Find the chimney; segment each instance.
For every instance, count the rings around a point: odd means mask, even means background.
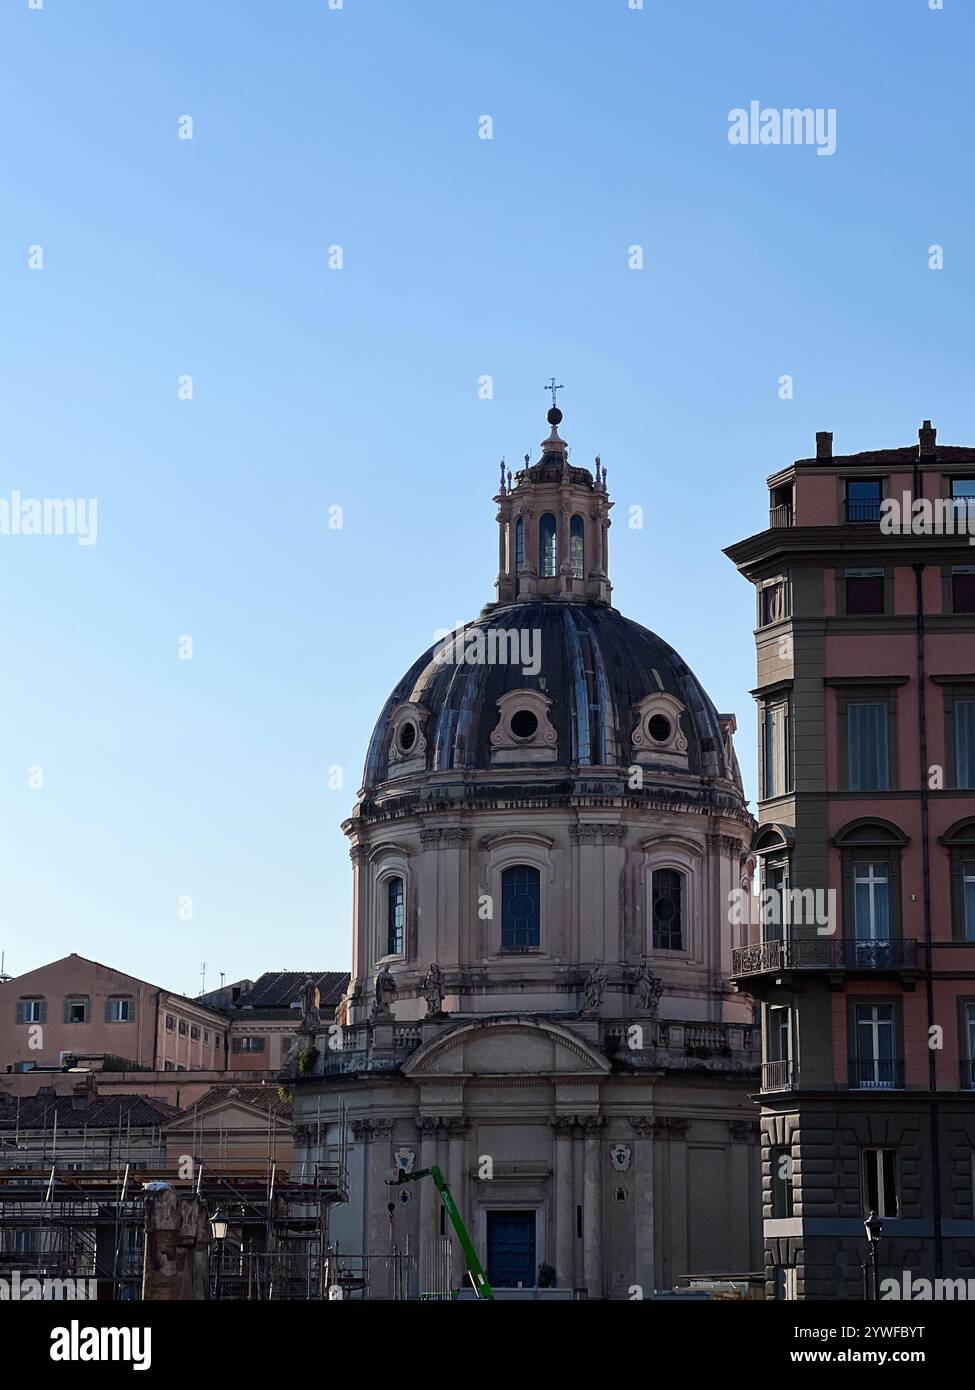
[[[816,455],[817,459],[827,459],[832,458],[832,446],[833,436],[832,432],[820,431],[816,433]]]
[[[73,1086],[72,1099],[72,1110],[78,1110],[87,1109],[97,1098],[97,1089],[93,1072],[88,1072],[85,1079]]]
[[[918,448],[919,458],[933,458],[937,457],[936,440],[937,430],[931,426],[930,420],[925,420],[918,432],[919,443]]]

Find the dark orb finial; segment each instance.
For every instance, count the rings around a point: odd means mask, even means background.
[[[556,428],[561,422],[563,418],[563,412],[556,406],[552,406],[547,413],[547,422],[551,425]]]

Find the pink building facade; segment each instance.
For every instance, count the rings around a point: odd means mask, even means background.
[[[175,993],[74,953],[57,961],[0,983],[0,1072],[21,1073],[64,1066],[70,1057],[80,1063],[107,1058],[155,1070],[224,1070],[229,1022],[224,1015]]]
[[[770,477],[770,525],[726,552],[756,588],[760,813],[754,849],[763,896],[747,943],[734,952],[733,978],[759,1005],[763,1032],[762,1113],[765,1254],[770,1293],[799,1298],[861,1298],[864,1285],[865,1218],[872,1210],[884,1221],[880,1258],[886,1273],[948,1278],[975,1277],[975,546],[975,448],[938,447],[935,430],[925,421],[917,446],[834,457],[831,434],[817,434],[817,452]]]

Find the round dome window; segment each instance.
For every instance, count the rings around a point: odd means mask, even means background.
[[[408,752],[412,749],[416,741],[417,735],[416,725],[412,723],[406,723],[401,728],[398,735],[398,741],[401,751]]]
[[[663,714],[656,714],[651,717],[647,726],[650,736],[658,743],[666,742],[671,736],[671,723]]]
[[[515,712],[510,721],[511,732],[516,738],[527,739],[533,736],[538,728],[538,719],[532,711],[526,709],[522,709]]]

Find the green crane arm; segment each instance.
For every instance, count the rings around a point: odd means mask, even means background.
[[[435,1165],[408,1173],[398,1170],[397,1185],[427,1177],[431,1177],[461,1245],[471,1281],[478,1299],[494,1301],[494,1294],[459,1212],[449,1187],[439,1166]]]

